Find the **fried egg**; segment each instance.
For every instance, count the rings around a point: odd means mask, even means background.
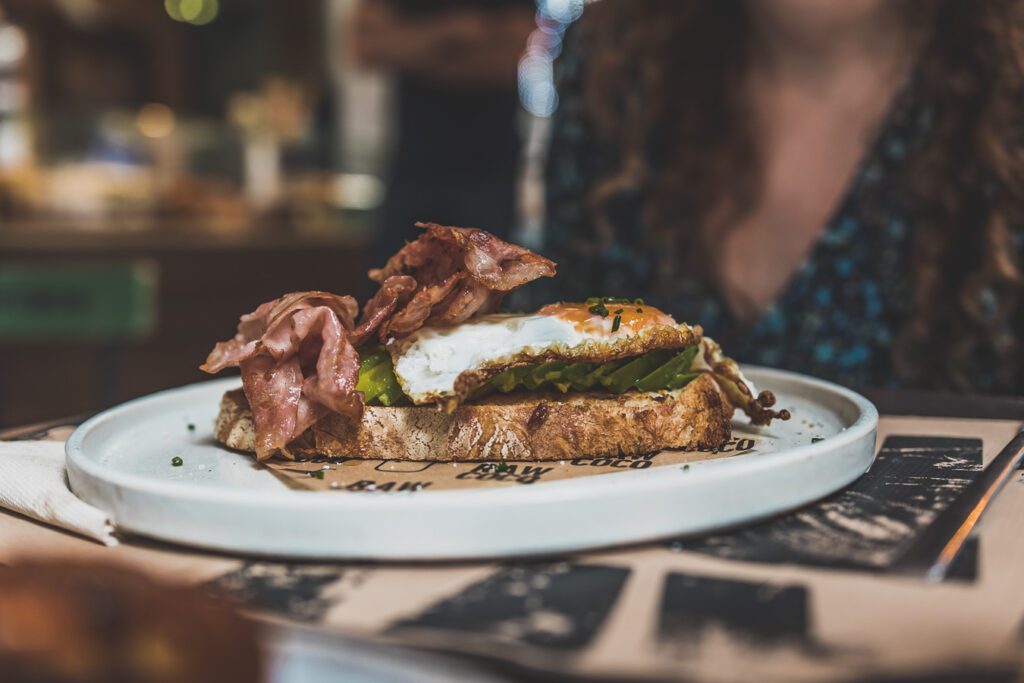
[[[482,316],[452,327],[423,327],[407,337],[391,341],[387,347],[393,361],[395,374],[405,394],[416,404],[440,402],[464,394],[467,389],[467,378],[485,377],[512,366],[552,361],[597,363],[640,355],[654,349],[682,348],[700,342],[700,329],[677,323],[671,316],[653,307],[641,304],[606,304],[606,311],[594,312],[595,306],[580,303],[549,304],[533,314]]]

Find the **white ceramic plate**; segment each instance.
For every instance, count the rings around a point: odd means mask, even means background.
[[[212,440],[212,427],[222,393],[239,385],[238,379],[218,380],[153,394],[106,411],[83,424],[67,441],[67,468],[71,487],[80,498],[109,513],[119,529],[171,542],[238,553],[309,558],[432,559],[500,557],[565,552],[699,533],[750,522],[804,505],[848,485],[868,469],[873,459],[878,413],[872,404],[860,395],[833,384],[787,372],[750,368],[745,373],[760,388],[771,388],[794,419],[754,431],[737,418],[734,429],[757,437],[755,450],[731,457],[582,476],[513,487],[405,492],[296,491],[249,456],[224,449]],[[174,468],[170,461],[177,455],[186,464]]]

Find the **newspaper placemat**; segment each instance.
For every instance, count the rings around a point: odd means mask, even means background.
[[[300,622],[371,639],[486,657],[511,671],[635,679],[732,681],[911,680],[941,676],[947,680],[1016,680],[1024,651],[1024,594],[1019,583],[1024,559],[1024,472],[1018,472],[993,503],[949,579],[939,585],[885,571],[901,544],[916,534],[967,485],[1020,427],[1011,421],[882,418],[878,458],[871,471],[846,490],[795,513],[727,534],[528,562],[440,564],[302,563],[256,560],[201,553],[132,538],[112,550],[12,515],[0,513],[0,564],[38,556],[116,561],[176,582],[202,585],[257,615]],[[33,435],[65,437],[66,429]]]

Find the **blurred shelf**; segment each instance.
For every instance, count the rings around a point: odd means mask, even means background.
[[[361,230],[341,230],[329,233],[308,233],[266,229],[237,232],[218,232],[214,229],[204,229],[201,222],[188,220],[174,221],[159,221],[154,229],[152,219],[135,223],[119,220],[117,230],[104,229],[102,222],[60,222],[39,220],[9,223],[0,226],[0,250],[9,255],[16,253],[85,251],[92,252],[133,251],[242,250],[304,250],[312,248],[363,249],[367,243],[366,232]]]

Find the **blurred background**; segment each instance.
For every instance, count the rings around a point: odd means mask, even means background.
[[[366,272],[411,235],[413,219],[478,226],[534,244],[543,208],[540,182],[547,123],[558,104],[551,74],[565,28],[583,13],[583,0],[370,0],[0,0],[0,427],[93,411],[139,395],[206,378],[197,369],[214,341],[231,336],[238,315],[288,290],[320,289],[366,296]],[[443,67],[454,63],[470,66],[455,72]]]

